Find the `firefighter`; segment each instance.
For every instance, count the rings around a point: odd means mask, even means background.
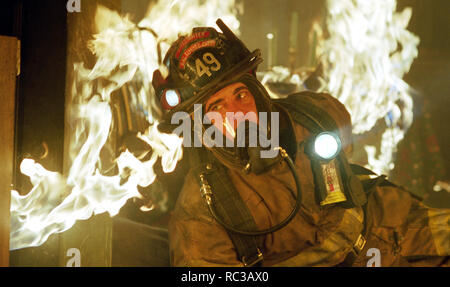
[[[283,99],[272,100],[265,89],[256,78],[256,68],[262,61],[259,50],[250,52],[219,18],[217,22],[221,32],[209,27],[194,28],[191,34],[179,38],[169,49],[164,60],[168,73],[165,77],[160,70],[154,72],[153,85],[165,111],[165,119],[160,129],[175,132],[180,113],[194,121],[198,112],[205,116],[200,128],[194,126],[188,135],[184,130],[185,144],[196,140],[203,143],[202,147],[185,147],[185,158],[190,165],[169,223],[170,263],[174,266],[443,266],[449,264],[450,244],[449,210],[428,208],[410,193],[366,169],[349,163],[347,159],[352,152],[351,123],[349,113],[339,101],[325,93],[302,92]],[[266,141],[257,140],[252,146],[244,139],[244,146],[236,144],[240,126],[246,139],[251,138],[251,127],[262,127],[258,132],[258,139],[265,135]],[[215,140],[220,139],[229,144],[220,145],[207,143],[207,130],[215,130]],[[253,114],[253,117],[229,118],[229,113]],[[278,141],[268,143],[269,135]],[[263,115],[267,115],[266,124],[262,125]]]

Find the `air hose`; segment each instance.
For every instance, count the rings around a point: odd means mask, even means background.
[[[295,205],[293,209],[289,215],[284,220],[277,224],[267,229],[261,230],[244,230],[238,229],[224,222],[217,214],[214,206],[213,197],[213,193],[210,186],[205,178],[204,174],[200,174],[201,185],[202,183],[201,190],[202,194],[205,198],[210,212],[213,218],[221,225],[226,229],[232,232],[244,235],[253,236],[258,236],[267,234],[272,233],[286,226],[294,217],[300,209],[302,197],[300,182],[298,175],[296,171],[295,166],[292,160],[284,149],[279,148],[282,157],[287,164],[294,178],[296,186],[297,192],[296,200]]]

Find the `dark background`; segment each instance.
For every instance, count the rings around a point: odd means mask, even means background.
[[[16,139],[15,143],[16,155],[15,187],[19,192],[29,191],[31,186],[25,176],[20,173],[19,166],[23,158],[30,156],[40,161],[47,169],[55,171],[62,171],[63,163],[64,123],[65,85],[66,67],[66,1],[44,0],[37,1],[25,0],[1,0],[0,5],[0,34],[2,35],[18,37],[21,41],[21,73],[18,79],[16,97]],[[45,144],[48,148],[48,156],[42,158],[45,153]]]

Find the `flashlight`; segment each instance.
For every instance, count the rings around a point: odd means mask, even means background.
[[[314,139],[313,144],[313,150],[315,155],[324,161],[329,161],[333,159],[338,155],[341,150],[341,142],[338,136],[331,132],[322,132],[317,135]]]
[[[344,187],[342,179],[342,175],[339,167],[340,163],[338,156],[341,152],[342,146],[340,138],[335,133],[326,131],[319,133],[313,137],[308,145],[307,152],[311,159],[312,170],[314,174],[315,182],[319,198],[320,205],[324,205],[333,204],[346,201],[347,199],[344,193]]]
[[[165,90],[164,90],[162,95],[161,98],[161,103],[164,109],[168,109],[166,110],[172,109],[177,106],[181,102],[181,98],[179,93],[177,90],[171,89],[167,89]]]

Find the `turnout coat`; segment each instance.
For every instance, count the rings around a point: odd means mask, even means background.
[[[435,209],[427,207],[410,193],[402,188],[391,185],[374,187],[367,193],[368,201],[364,207],[345,208],[338,205],[329,205],[321,206],[316,200],[313,174],[310,161],[301,143],[310,136],[310,131],[301,123],[294,121],[289,108],[275,102],[274,107],[280,114],[280,136],[287,135],[287,140],[293,144],[289,151],[295,165],[300,180],[303,197],[300,211],[284,228],[261,237],[263,259],[262,266],[437,266],[447,265],[450,252],[450,213],[448,209]],[[169,223],[169,241],[171,266],[243,266],[243,262],[237,255],[236,249],[226,230],[211,216],[206,203],[199,190],[198,175],[192,168],[187,175]],[[278,223],[288,216],[295,203],[295,182],[285,162],[281,161],[269,170],[259,175],[247,174],[226,165],[228,178],[217,184],[233,185],[245,203],[253,218],[258,229],[266,229]],[[306,96],[332,116],[339,128],[339,132],[345,153],[350,157],[352,150],[351,120],[348,112],[340,102],[328,94],[308,93],[290,96]],[[361,234],[365,242],[361,242]],[[355,246],[359,247],[356,253]]]

